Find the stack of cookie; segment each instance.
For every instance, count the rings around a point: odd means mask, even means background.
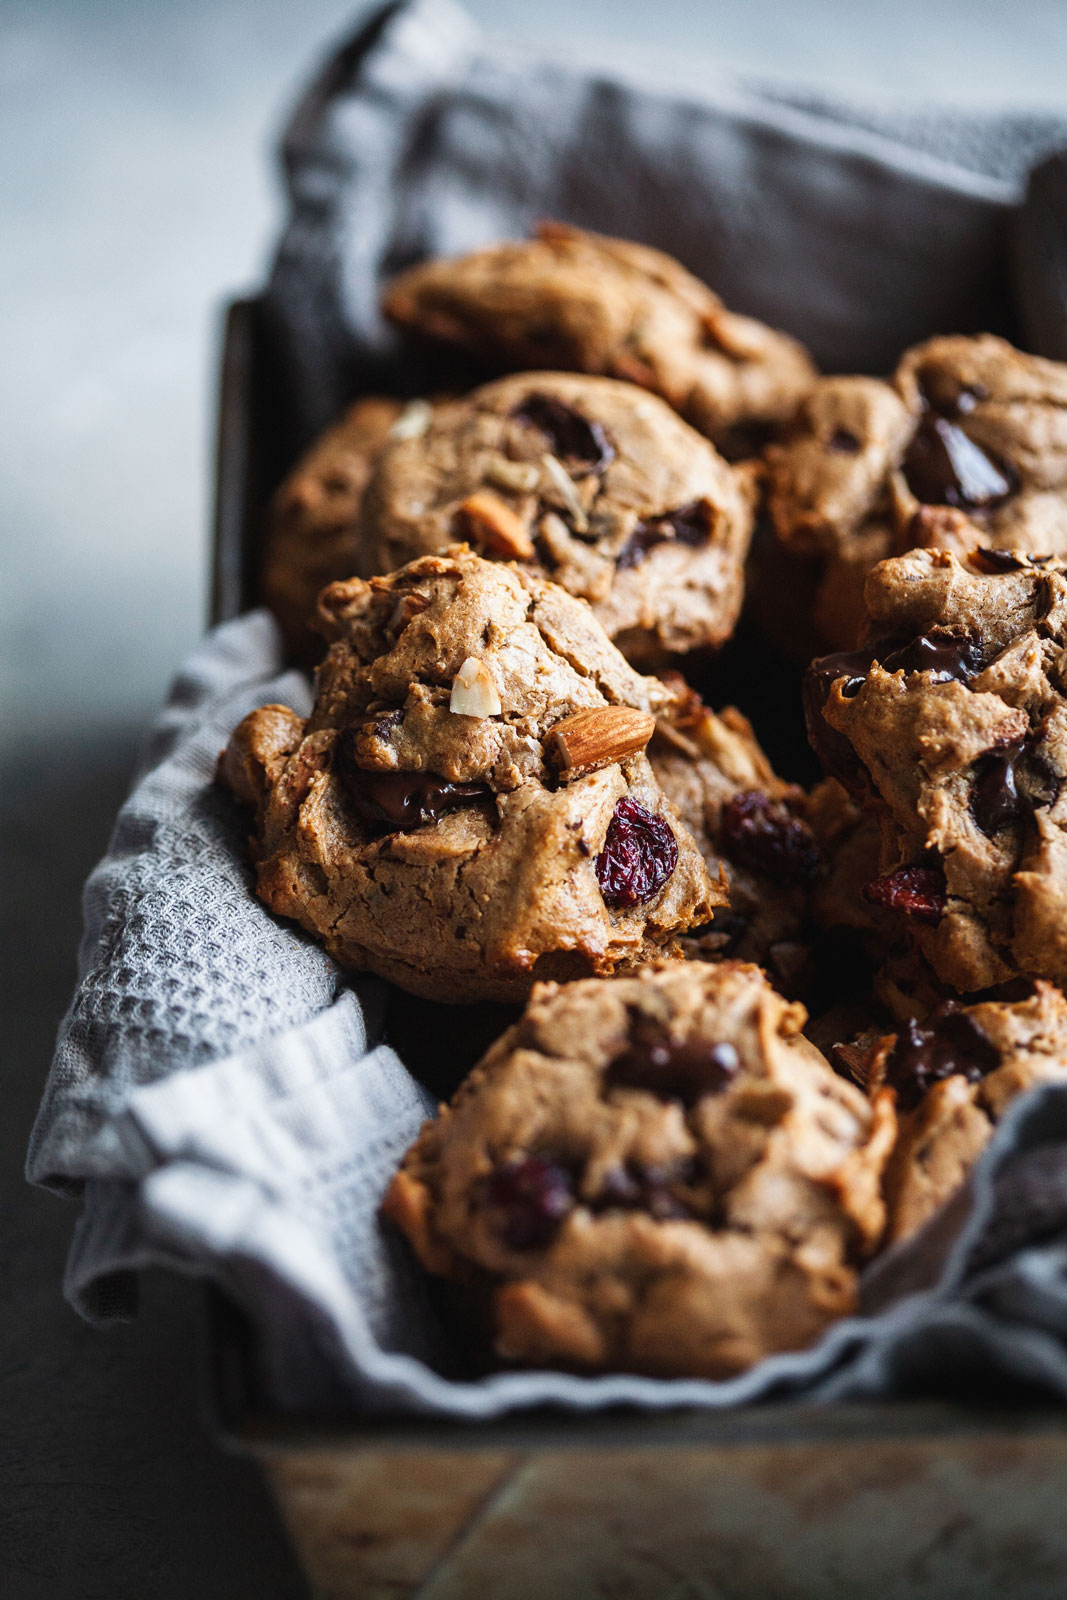
[[[727,310],[710,290],[661,253],[552,224],[534,239],[414,268],[389,287],[384,308],[411,341],[453,346],[483,386],[432,400],[361,399],[301,461],[276,495],[263,563],[264,591],[300,659],[325,642],[311,717],[270,705],[244,719],[220,761],[220,777],[251,810],[258,895],[274,913],[296,920],[351,972],[373,972],[430,1003],[523,1006],[408,1154],[383,1204],[428,1270],[445,1278],[497,1361],[720,1378],[772,1352],[803,1347],[855,1306],[858,1270],[877,1248],[913,1233],[964,1180],[1009,1100],[1034,1083],[1067,1076],[1067,792],[1067,370],[988,337],[937,339],[905,355],[891,381],[821,377],[794,340]],[[741,623],[782,679],[748,695],[751,667],[736,668],[730,697],[761,708],[767,741],[802,723],[827,775],[811,790],[775,772],[742,709],[708,707],[696,689]],[[803,679],[782,653],[783,640],[815,656]]]

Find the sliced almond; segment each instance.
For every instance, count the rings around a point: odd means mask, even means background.
[[[467,538],[488,554],[505,559],[530,560],[534,554],[534,546],[524,523],[514,510],[496,495],[488,491],[478,491],[465,499],[456,510],[456,519]]]
[[[393,440],[405,440],[420,437],[428,430],[432,417],[432,407],[426,400],[417,399],[408,403],[389,430],[389,438]]]
[[[554,726],[546,737],[550,752],[561,768],[563,781],[621,761],[645,748],[655,728],[655,718],[649,713],[625,706],[608,706],[579,711]]]
[[[589,527],[588,519],[574,482],[561,463],[554,455],[546,453],[542,458],[542,464],[570,514],[575,532],[586,533]]]
[[[535,462],[517,462],[504,457],[500,457],[489,462],[484,471],[485,480],[497,487],[510,492],[531,493],[537,488],[540,480],[540,468]]]
[[[479,717],[489,717],[499,715],[502,708],[500,697],[492,678],[484,663],[476,658],[468,656],[462,664],[454,679],[451,692],[449,710],[455,714]]]

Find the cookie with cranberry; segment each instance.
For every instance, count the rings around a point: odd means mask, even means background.
[[[521,561],[591,603],[603,628],[630,658],[646,660],[723,642],[734,629],[743,596],[744,567],[752,526],[753,479],[747,468],[731,468],[708,443],[655,397],[626,382],[540,371],[503,379],[435,408],[424,431],[391,441],[378,457],[362,502],[359,570],[366,575],[388,571],[464,538],[486,556]]]
[[[777,777],[748,720],[732,706],[716,714],[674,674],[668,680],[678,696],[660,717],[648,753],[656,777],[699,846],[713,878],[724,877],[729,887],[730,906],[717,912],[711,924],[683,941],[688,955],[706,960],[732,956],[765,966],[775,982],[787,995],[802,993],[811,974],[810,896],[819,860],[818,845],[806,818],[807,797],[802,789]]]
[[[779,541],[790,552],[812,557],[820,564],[821,582],[815,605],[815,621],[824,640],[847,648],[856,642],[864,576],[879,560],[914,547],[951,549],[960,555],[977,545],[1067,557],[1067,365],[1025,354],[995,336],[935,338],[905,353],[890,383],[862,377],[824,377],[805,395],[786,438],[767,447],[768,511]]]
[[[538,985],[521,1019],[493,1046],[436,1120],[426,1124],[387,1193],[383,1212],[404,1231],[426,1269],[491,1297],[495,1355],[505,1362],[719,1379],[737,1374],[773,1352],[806,1347],[855,1304],[857,1266],[881,1236],[880,1176],[895,1127],[888,1095],[873,1104],[836,1074],[801,1033],[804,1008],[781,999],[755,965],[659,963],[617,980]]]
[[[261,592],[263,600],[277,616],[291,650],[302,659],[316,659],[321,652],[321,641],[310,627],[318,594],[327,583],[353,575],[358,569],[358,512],[373,460],[404,412],[402,402],[373,396],[358,401],[314,443],[277,490],[271,504],[262,565]],[[410,408],[401,427],[418,425],[426,408],[424,402]]]
[[[712,291],[669,256],[653,248],[545,222],[532,240],[496,244],[457,259],[430,260],[405,272],[389,286],[384,301],[385,314],[404,328],[468,351],[480,359],[511,368],[556,368],[630,380],[662,397],[694,427],[734,454],[750,445],[753,436],[788,419],[816,374],[812,362],[800,343],[751,318],[729,311]]]
[[[810,668],[806,688],[810,736],[828,771],[877,814],[880,825],[879,871],[863,889],[866,900],[890,912],[901,935],[922,952],[941,982],[960,992],[978,991],[1022,975],[1067,984],[1067,699],[1067,565],[981,549],[962,561],[948,551],[916,551],[881,563],[867,579],[868,635],[862,648],[821,658]]]
[[[887,1238],[892,1241],[908,1237],[958,1190],[989,1141],[1006,1108],[1016,1096],[1041,1083],[1067,1082],[1067,1003],[1057,987],[1038,980],[1030,997],[1012,1002],[993,1000],[965,1006],[947,1000],[921,1022],[911,1020],[878,1044],[868,1061],[868,1083],[873,1095],[890,1090],[895,1098],[900,1128],[884,1175],[888,1216]]]
[[[586,605],[527,569],[484,559],[461,547],[414,563],[388,577],[334,584],[320,596],[320,620],[332,644],[318,674],[316,704],[307,722],[282,706],[256,710],[239,726],[222,761],[222,779],[256,811],[254,851],[258,895],[274,912],[297,920],[349,970],[376,972],[415,993],[443,1001],[523,998],[536,978],[611,973],[671,949],[678,935],[707,920],[726,892],[710,882],[698,849],[655,779],[644,750],[669,693],[658,681],[639,676],[606,638]]]

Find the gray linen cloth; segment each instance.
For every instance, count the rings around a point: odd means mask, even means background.
[[[282,668],[277,630],[262,612],[219,627],[181,670],[103,861],[88,880],[78,988],[61,1033],[29,1154],[30,1179],[82,1200],[65,1286],[78,1310],[99,1321],[133,1312],[137,1271],[152,1264],[214,1279],[245,1309],[256,1331],[261,1380],[277,1405],[300,1410],[418,1410],[475,1418],[548,1402],[566,1407],[728,1405],[761,1398],[877,1395],[968,1381],[1040,1385],[1067,1398],[1067,1088],[1047,1087],[1012,1107],[968,1190],[918,1238],[868,1270],[863,1315],[837,1325],[814,1350],[777,1357],[728,1384],[535,1373],[471,1374],[402,1242],[377,1223],[378,1200],[433,1100],[383,1038],[383,984],[348,981],[316,945],[266,913],[252,895],[240,808],[211,782],[219,749],[247,710],[276,699],[306,710],[308,681]],[[940,327],[1012,326],[1016,304],[1034,346],[1062,351],[1064,282],[1055,221],[1064,213],[1059,157],[1046,161],[1023,198],[1029,164],[1067,140],[1054,119],[979,119],[857,108],[692,73],[656,85],[624,63],[596,69],[539,61],[479,40],[465,16],[443,0],[415,0],[382,13],[329,64],[296,110],[285,145],[292,206],[269,292],[304,432],[327,420],[360,373],[391,354],[374,300],[380,274],[428,249],[460,249],[552,213],[672,246],[736,303],[801,332],[828,364],[885,367],[902,344]]]

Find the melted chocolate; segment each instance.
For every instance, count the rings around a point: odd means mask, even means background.
[[[922,419],[904,457],[903,470],[908,486],[919,501],[928,504],[948,505],[967,511],[988,509],[1002,502],[1013,492],[1017,481],[1014,471],[1005,464],[998,463],[969,438],[967,434],[944,416],[928,412]]]
[[[555,397],[537,393],[529,395],[512,413],[515,420],[538,429],[548,440],[553,454],[566,464],[572,475],[579,476],[603,472],[614,458],[615,451],[601,424],[590,421],[579,412]]]
[[[373,834],[409,831],[436,821],[451,812],[492,796],[490,788],[485,783],[455,783],[430,773],[366,771],[356,765],[346,741],[341,743],[338,753],[338,763],[350,804],[364,827]]]
[[[675,1190],[699,1180],[699,1172],[693,1162],[686,1162],[670,1167],[631,1161],[606,1173],[599,1193],[590,1202],[593,1211],[639,1209],[647,1211],[655,1221],[688,1220],[694,1213],[679,1198]]]
[[[736,1049],[729,1043],[708,1044],[700,1040],[676,1040],[664,1035],[660,1026],[640,1017],[634,1021],[629,1045],[611,1063],[607,1076],[607,1086],[643,1090],[665,1101],[677,1100],[688,1108],[705,1096],[721,1093],[738,1073],[740,1062]]]
[[[971,797],[971,811],[977,826],[990,838],[1003,828],[1033,814],[1036,809],[1053,803],[1058,796],[1061,780],[1047,761],[1027,740],[1005,748],[980,759],[975,765]]]
[[[711,530],[707,502],[697,501],[667,512],[661,516],[638,523],[617,557],[616,565],[619,570],[635,567],[643,561],[651,549],[662,543],[675,542],[696,548],[706,543]]]
[[[897,1091],[898,1105],[905,1111],[913,1109],[933,1084],[953,1075],[962,1075],[971,1083],[979,1081],[1000,1065],[1000,1053],[975,1020],[954,1001],[946,1001],[930,1017],[926,1029],[911,1018],[901,1031],[886,1066],[886,1083]]]
[[[827,443],[827,447],[832,453],[855,454],[859,452],[861,447],[861,442],[857,435],[847,428],[840,427],[835,428]]]
[[[983,656],[979,644],[973,637],[947,629],[936,628],[915,638],[906,645],[880,658],[883,669],[891,673],[902,670],[907,674],[927,671],[935,682],[954,680],[967,683],[983,669]]]

